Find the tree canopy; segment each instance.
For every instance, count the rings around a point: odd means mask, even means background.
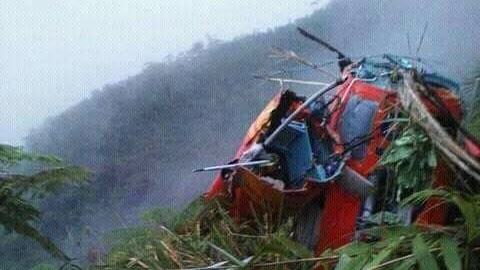
[[[68,261],[69,257],[53,242],[49,238],[45,236],[35,227],[35,223],[41,218],[41,212],[38,208],[36,201],[48,195],[55,194],[61,191],[62,187],[67,184],[72,185],[77,185],[83,183],[91,176],[91,172],[87,169],[69,165],[64,163],[61,159],[53,156],[26,152],[20,147],[15,147],[10,145],[0,144],[0,164],[2,174],[0,178],[0,224],[5,232],[9,233],[13,232],[31,238],[36,241],[53,256],[64,261]],[[23,174],[13,173],[9,170],[24,161],[42,164],[42,169],[38,172],[31,174]]]

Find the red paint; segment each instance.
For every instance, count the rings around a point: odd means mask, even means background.
[[[324,211],[318,230],[320,230],[319,239],[315,249],[315,254],[319,255],[329,248],[335,249],[344,245],[350,242],[354,236],[356,227],[356,220],[361,207],[361,200],[356,196],[348,193],[341,188],[340,184],[334,182],[329,184],[328,191],[326,195]]]

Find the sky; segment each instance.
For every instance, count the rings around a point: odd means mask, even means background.
[[[47,117],[57,115],[69,107],[88,97],[93,90],[102,88],[104,84],[120,81],[140,72],[146,63],[162,61],[168,55],[174,55],[189,49],[193,43],[205,40],[207,35],[217,39],[230,40],[234,37],[260,31],[286,24],[309,14],[326,4],[330,0],[241,0],[144,0],[140,1],[126,0],[86,0],[76,1],[54,0],[0,0],[0,143],[20,145],[30,129],[40,125]]]

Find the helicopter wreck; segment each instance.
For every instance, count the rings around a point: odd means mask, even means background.
[[[232,162],[226,165],[208,167],[195,171],[220,171],[205,194],[206,199],[222,198],[230,201],[229,215],[238,219],[251,217],[252,208],[259,211],[266,210],[286,211],[300,216],[296,239],[314,250],[317,256],[329,249],[336,249],[354,240],[368,239],[361,230],[370,226],[369,218],[378,213],[387,211],[394,213],[406,224],[415,224],[427,226],[443,225],[449,221],[449,210],[447,205],[441,204],[442,198],[432,198],[414,209],[402,207],[398,202],[400,188],[392,179],[393,173],[383,160],[391,144],[396,141],[407,126],[414,124],[423,129],[434,144],[442,158],[427,164],[433,169],[426,184],[433,188],[441,189],[456,184],[455,175],[460,174],[480,182],[479,143],[461,125],[463,115],[458,93],[461,87],[455,82],[448,78],[421,68],[421,63],[418,59],[387,54],[379,57],[368,57],[355,62],[329,44],[299,27],[301,34],[337,54],[341,77],[333,74],[291,52],[276,48],[275,53],[284,58],[292,60],[330,74],[336,79],[329,83],[296,80],[285,78],[262,77],[270,81],[297,83],[324,86],[309,98],[299,96],[292,90],[282,89],[266,106],[249,128]]]

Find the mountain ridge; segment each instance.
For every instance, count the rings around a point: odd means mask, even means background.
[[[455,66],[444,70],[452,73],[479,55],[474,44],[480,30],[476,28],[454,32],[458,25],[472,26],[480,22],[473,14],[478,13],[480,6],[473,1],[465,1],[461,6],[442,0],[433,7],[426,2],[408,1],[402,4],[394,1],[377,2],[337,0],[307,17],[288,25],[225,42],[197,45],[172,61],[148,64],[141,73],[115,84],[110,84],[60,115],[52,118],[27,136],[27,148],[38,152],[55,154],[75,164],[92,168],[97,174],[91,185],[80,190],[66,192],[66,196],[48,200],[44,205],[48,217],[74,209],[71,219],[44,222],[43,230],[59,232],[56,237],[60,240],[68,234],[62,222],[73,223],[80,233],[85,225],[103,232],[119,226],[119,220],[127,224],[135,223],[141,210],[158,205],[179,207],[200,194],[208,186],[213,174],[194,174],[190,171],[197,167],[228,162],[249,124],[264,105],[278,90],[278,85],[253,79],[252,75],[283,71],[281,75],[297,78],[328,80],[316,71],[299,70],[295,63],[280,62],[268,57],[270,45],[294,50],[307,58],[319,63],[332,60],[336,57],[296,33],[295,26],[299,25],[321,36],[349,55],[381,54],[387,51],[408,54],[406,35],[419,36],[426,20],[430,24],[422,50],[429,57],[433,55]],[[82,244],[94,241],[78,233],[77,237]],[[307,94],[313,88],[293,86]],[[450,22],[451,32],[440,28],[446,22]],[[469,74],[467,69],[455,78],[461,79]],[[464,47],[458,51],[458,40],[463,41]],[[425,20],[418,19],[422,11]],[[336,66],[330,66],[331,71],[336,71]],[[444,9],[451,10],[446,16]]]

